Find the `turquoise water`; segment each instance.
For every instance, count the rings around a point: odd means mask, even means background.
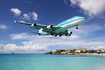
[[[10,54],[0,54],[0,70],[105,70],[105,56],[93,56],[87,55],[89,56],[85,55],[52,55],[36,54],[12,54],[14,55]]]

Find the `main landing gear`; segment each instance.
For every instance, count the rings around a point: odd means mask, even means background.
[[[57,35],[58,34],[55,34],[55,38]]]
[[[57,34],[54,34],[52,31],[51,33],[52,37],[54,35],[56,38]]]
[[[61,35],[58,36],[61,37]]]
[[[52,31],[51,33],[52,37],[54,34]]]
[[[58,34],[54,34],[52,31],[51,34],[51,35],[56,37],[57,35]],[[61,35],[60,33],[59,37],[63,36]]]

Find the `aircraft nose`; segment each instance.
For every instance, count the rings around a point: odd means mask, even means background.
[[[85,17],[77,16],[76,17],[81,19],[85,19]]]
[[[85,17],[80,17],[83,19],[85,19]]]

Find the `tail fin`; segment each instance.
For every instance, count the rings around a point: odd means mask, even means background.
[[[40,35],[44,33],[42,30],[43,30],[42,27],[39,31],[39,33]]]
[[[42,27],[39,31],[39,33],[42,33],[43,32],[42,29],[43,31]]]

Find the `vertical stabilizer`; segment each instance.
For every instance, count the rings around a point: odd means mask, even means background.
[[[43,33],[42,29],[43,31],[42,27],[39,31],[40,34]]]

